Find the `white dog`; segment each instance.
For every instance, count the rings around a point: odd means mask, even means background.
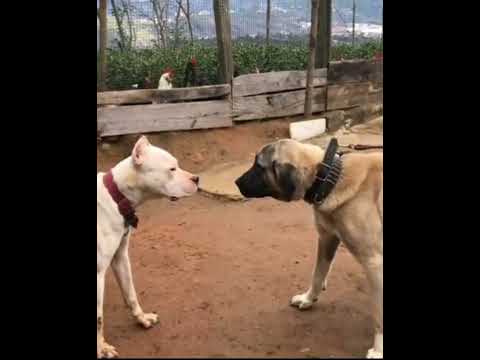
[[[158,322],[158,316],[153,313],[144,313],[138,301],[133,282],[128,251],[129,237],[133,227],[137,226],[137,219],[134,209],[147,199],[162,197],[168,197],[173,200],[194,194],[198,188],[199,177],[179,168],[177,160],[169,153],[150,144],[146,137],[142,136],[137,142],[130,156],[119,163],[107,173],[97,173],[97,357],[103,357],[110,358],[118,355],[114,347],[106,342],[103,335],[103,308],[105,277],[107,269],[111,265],[126,302],[136,320],[145,328],[149,328]]]

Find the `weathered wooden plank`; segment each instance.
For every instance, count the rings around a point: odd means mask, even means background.
[[[151,103],[153,95],[156,90],[152,89],[143,89],[139,90],[112,91],[102,92],[97,92],[97,105],[112,105],[135,104],[140,104]]]
[[[348,60],[342,61],[331,62],[328,71],[328,80],[329,84],[341,84],[355,82],[363,82],[367,81],[378,82],[383,82],[383,61],[379,60]]]
[[[256,74],[247,74],[236,77],[233,81],[233,88],[232,92],[234,97],[248,96],[280,92],[290,90],[305,89],[306,85],[306,71],[282,71],[280,72],[272,72]],[[313,87],[325,86],[327,82],[327,69],[316,69],[314,73]]]
[[[253,96],[249,97],[234,97],[233,106],[233,117],[234,121],[241,121],[290,116],[303,114],[305,94],[305,90],[297,90],[297,91],[275,94]],[[328,87],[328,111],[340,109],[346,109],[358,106],[366,105],[374,94],[370,90],[371,85],[368,81],[362,83],[354,83],[342,85],[332,85]],[[313,97],[313,112],[320,112],[325,111],[325,87],[314,88]]]
[[[153,102],[156,103],[193,100],[202,100],[218,98],[224,97],[229,95],[231,91],[231,87],[230,84],[223,84],[219,85],[215,85],[194,87],[182,88],[177,88],[165,90],[156,90],[153,96]]]
[[[341,85],[328,85],[328,91],[327,110],[330,111],[330,110],[343,109],[362,105],[367,103],[368,99],[369,92],[371,84],[368,82],[362,82],[360,83],[352,83]]]
[[[231,117],[231,105],[229,100],[216,100],[214,101],[192,102],[187,104],[183,103],[122,106],[110,108],[101,108],[97,109],[97,117],[100,136],[106,136],[143,133],[168,131],[201,129],[221,127],[228,127],[233,125]]]
[[[383,104],[383,88],[378,88],[380,89],[371,89],[368,94],[368,103],[371,104]]]
[[[164,89],[160,90],[156,89],[148,89],[101,92],[97,92],[97,105],[114,105],[137,104],[162,103],[167,102],[195,100],[219,98],[227,96],[230,94],[230,84],[223,84],[221,85],[217,85],[194,87],[182,88]]]
[[[248,120],[272,118],[297,115],[304,114],[305,90],[298,90],[285,93],[273,94],[248,97],[234,97],[233,102],[233,117],[234,121],[244,121]],[[312,112],[320,112],[325,110],[325,86],[318,88],[314,88],[312,94]]]

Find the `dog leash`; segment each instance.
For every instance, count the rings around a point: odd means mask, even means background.
[[[357,144],[350,144],[348,145],[339,145],[339,147],[341,147],[357,151],[367,150],[374,149],[383,149],[383,145],[377,145]],[[349,151],[338,151],[339,156],[340,155],[343,155],[351,152]]]
[[[356,144],[350,144],[347,146],[346,147],[353,150],[360,150],[377,149],[383,149],[383,145],[374,145]]]

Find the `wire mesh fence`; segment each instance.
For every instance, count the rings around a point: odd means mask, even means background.
[[[198,58],[206,83],[216,83],[216,36],[213,0],[108,0],[107,18],[109,58],[108,88],[127,89],[141,82],[147,77],[156,82],[166,67],[175,68],[177,76],[173,86],[182,86],[181,78],[186,63],[193,57]],[[229,0],[234,58],[238,74],[259,71],[272,71],[304,69],[306,64],[311,12],[311,0],[270,0],[269,46],[266,46],[268,0]],[[331,18],[332,58],[350,58],[371,56],[373,52],[378,51],[383,32],[383,0],[333,0]],[[97,34],[99,34],[99,22],[97,16]],[[97,50],[100,43],[97,37]]]
[[[215,24],[212,0],[109,0],[108,8],[109,47],[125,48],[178,47],[189,41],[215,45]],[[332,38],[337,42],[351,42],[354,28],[358,38],[377,39],[381,37],[383,0],[334,0],[332,8]],[[310,30],[311,0],[271,0],[270,37],[276,41],[303,40],[306,44]],[[267,0],[230,0],[230,11],[233,39],[251,40],[260,39],[265,40],[267,24]]]

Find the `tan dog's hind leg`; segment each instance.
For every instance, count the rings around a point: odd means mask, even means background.
[[[305,293],[293,296],[291,300],[291,305],[299,308],[300,309],[309,309],[317,299],[322,289],[326,289],[328,275],[337,249],[340,241],[336,236],[322,231],[319,236],[318,241],[316,262],[312,278],[312,282],[310,288]]]
[[[114,257],[111,265],[123,295],[125,301],[127,305],[131,310],[138,323],[142,325],[145,328],[149,328],[158,322],[158,315],[153,313],[144,313],[138,301],[136,291],[134,287],[132,274],[128,251],[129,234],[122,240],[122,242]]]
[[[367,358],[383,358],[383,255],[377,255],[368,260],[364,266],[371,286],[373,305],[373,314],[375,330],[374,346],[367,352]]]
[[[118,356],[116,349],[112,346],[105,342],[103,335],[103,328],[104,324],[103,311],[104,288],[105,282],[105,271],[97,272],[97,358],[112,358]]]

